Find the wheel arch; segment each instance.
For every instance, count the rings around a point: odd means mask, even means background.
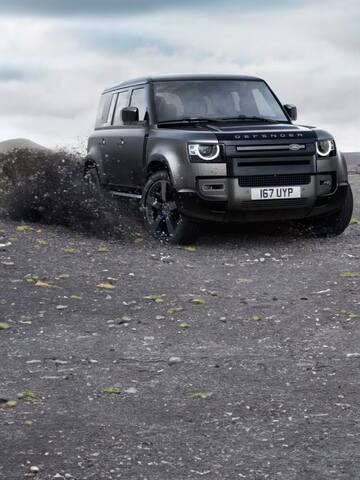
[[[101,184],[103,183],[102,179],[104,178],[104,175],[102,170],[101,167],[98,162],[91,157],[86,157],[83,164],[83,172],[85,175],[86,170],[90,168],[95,168],[99,177],[100,182]]]
[[[93,159],[89,157],[86,157],[83,164],[84,170],[86,170],[88,168],[96,168],[99,172],[99,168],[96,161]]]
[[[147,181],[150,176],[155,173],[159,171],[163,170],[167,171],[169,175],[172,182],[173,182],[173,177],[171,169],[169,163],[165,157],[160,155],[153,155],[149,161],[146,166],[146,173],[145,171],[146,181]]]
[[[347,163],[345,157],[342,152],[338,152],[337,173],[337,179],[338,183],[348,183],[348,172]]]

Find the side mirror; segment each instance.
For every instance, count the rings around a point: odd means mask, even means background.
[[[295,105],[289,104],[285,104],[284,107],[288,115],[292,121],[296,121],[297,119],[297,108]]]
[[[127,107],[122,109],[121,114],[123,123],[125,124],[137,122],[139,121],[139,111],[137,107]]]

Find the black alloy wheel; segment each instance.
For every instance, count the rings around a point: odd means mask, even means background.
[[[144,213],[144,217],[150,231],[153,236],[166,242],[182,244],[191,243],[196,240],[197,234],[197,226],[191,221],[183,216],[179,210],[176,199],[176,192],[166,171],[160,171],[150,176],[144,190],[142,201],[142,205]]]

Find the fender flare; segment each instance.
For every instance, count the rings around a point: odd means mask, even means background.
[[[338,163],[337,168],[338,182],[341,183],[348,183],[348,169],[346,159],[342,152],[340,150],[338,153]]]
[[[149,174],[153,173],[162,169],[165,169],[169,174],[170,178],[172,182],[174,181],[173,174],[169,163],[167,159],[163,155],[155,154],[154,153],[149,159],[146,164],[145,176],[147,181]],[[153,165],[154,169],[151,168]]]
[[[96,168],[100,179],[101,180],[104,174],[98,162],[91,157],[87,157],[89,156],[85,157],[83,164],[83,170],[84,168],[84,172],[86,168],[91,166]]]

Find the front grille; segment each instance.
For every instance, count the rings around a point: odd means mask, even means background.
[[[304,198],[303,199],[291,199],[269,200],[258,200],[246,201],[242,202],[242,207],[248,209],[266,209],[289,208],[297,208],[306,207],[308,204],[308,199]]]
[[[290,186],[305,185],[310,184],[311,180],[311,176],[306,174],[281,174],[277,175],[266,175],[244,176],[239,177],[238,181],[240,187],[249,187],[286,186]]]
[[[237,167],[241,168],[248,167],[259,167],[278,166],[282,166],[291,165],[292,167],[295,165],[310,165],[312,160],[296,160],[292,159],[288,160],[280,160],[279,158],[273,161],[271,160],[259,160],[255,158],[253,159],[246,159],[249,161],[238,161]]]

